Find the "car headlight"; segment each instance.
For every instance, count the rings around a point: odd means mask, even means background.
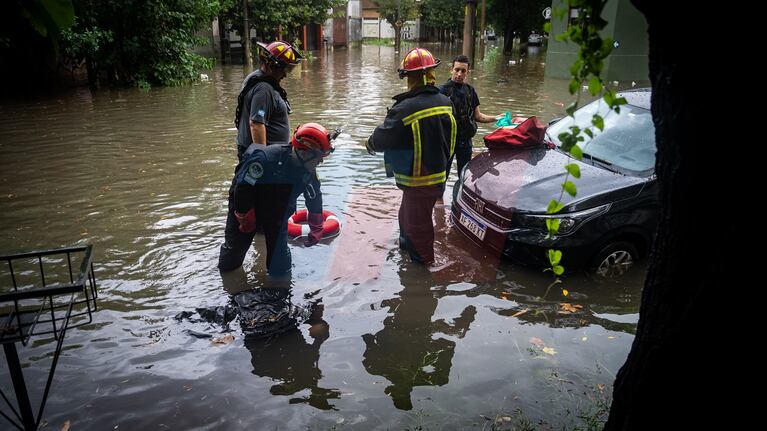
[[[546,214],[544,215],[518,214],[516,217],[516,226],[541,230],[547,233],[547,220],[557,220],[559,223],[558,235],[566,235],[573,232],[582,224],[591,219],[607,212],[612,204],[603,205],[576,212],[555,214],[550,215]]]

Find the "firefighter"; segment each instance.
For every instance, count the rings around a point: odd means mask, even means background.
[[[277,144],[266,146],[252,143],[242,155],[242,160],[237,166],[232,187],[224,242],[221,246],[218,265],[220,271],[230,271],[240,267],[255,235],[257,219],[265,234],[267,271],[271,275],[281,275],[289,272],[292,264],[287,242],[287,224],[299,194],[303,193],[316,175],[316,166],[334,150],[331,141],[339,134],[338,130],[329,133],[323,126],[315,123],[308,123],[298,127],[289,144]]]
[[[436,80],[434,70],[441,63],[427,49],[414,48],[406,54],[398,71],[400,79],[407,77],[409,91],[394,96],[395,103],[389,110],[383,123],[376,128],[366,143],[370,154],[383,150],[387,175],[394,177],[397,187],[404,191],[399,211],[400,247],[407,250],[412,260],[430,266],[434,264],[434,230],[432,216],[434,205],[444,192],[448,162],[453,155],[456,139],[457,128],[450,99],[440,93],[435,84]]]
[[[290,142],[290,126],[288,115],[292,112],[287,93],[279,84],[304,57],[288,42],[276,41],[268,44],[257,42],[261,64],[260,68],[248,75],[245,79],[238,97],[238,102],[234,121],[237,128],[237,139],[238,161],[251,143],[269,145]],[[306,246],[316,245],[322,237],[323,209],[322,196],[319,178],[315,174],[304,195],[308,213],[307,221],[310,227],[310,232],[305,241]]]

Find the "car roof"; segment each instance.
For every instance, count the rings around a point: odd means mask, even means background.
[[[651,110],[651,88],[641,88],[639,89],[635,89],[622,91],[618,93],[618,97],[624,97],[629,105],[636,106],[647,110]]]

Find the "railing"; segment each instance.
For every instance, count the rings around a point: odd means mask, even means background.
[[[89,245],[0,256],[0,342],[3,346],[15,392],[18,409],[14,407],[4,392],[0,389],[0,394],[15,418],[0,410],[0,415],[20,430],[36,430],[40,423],[67,329],[92,323],[96,308],[97,291],[92,260],[93,247]],[[34,417],[16,346],[17,341],[25,347],[32,336],[52,335],[56,342],[55,350],[37,416]],[[81,258],[79,270],[75,279],[72,262],[77,258]]]

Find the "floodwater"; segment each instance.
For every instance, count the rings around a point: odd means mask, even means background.
[[[240,66],[220,66],[208,73],[211,80],[179,88],[107,90],[78,89],[53,98],[0,104],[0,248],[3,253],[93,243],[100,296],[94,323],[68,332],[44,415],[48,429],[58,429],[68,420],[76,430],[135,429],[475,429],[510,426],[528,421],[541,429],[573,427],[610,397],[613,379],[628,353],[636,326],[644,268],[639,267],[617,282],[600,282],[580,273],[565,277],[566,298],[557,286],[547,291],[552,275],[508,263],[473,246],[449,224],[450,188],[436,210],[437,252],[450,266],[434,275],[409,261],[397,248],[396,217],[400,194],[384,173],[382,156],[369,156],[363,142],[383,119],[392,96],[405,90],[395,71],[400,56],[389,47],[367,46],[315,55],[283,81],[293,105],[292,126],[311,121],[343,129],[335,153],[319,167],[326,209],[339,215],[343,233],[310,249],[292,241],[294,268],[290,282],[294,303],[321,299],[325,324],[318,332],[306,324],[267,343],[246,341],[236,321],[231,327],[173,319],[179,312],[226,304],[235,291],[268,286],[260,237],[241,270],[222,279],[215,265],[223,234],[227,191],[236,158],[232,120],[238,90],[245,73]],[[486,114],[538,115],[544,122],[561,115],[569,100],[566,81],[544,79],[545,52],[531,50],[522,60],[489,54],[471,75]],[[52,339],[42,337],[19,349],[34,407],[38,404],[51,361]],[[14,399],[7,367],[0,367],[0,389]],[[448,63],[461,47],[428,47]],[[189,334],[234,335],[227,345]],[[437,69],[439,81],[447,80],[447,63]],[[481,125],[479,135],[489,132],[491,125]],[[475,151],[482,151],[481,139],[475,138]]]

